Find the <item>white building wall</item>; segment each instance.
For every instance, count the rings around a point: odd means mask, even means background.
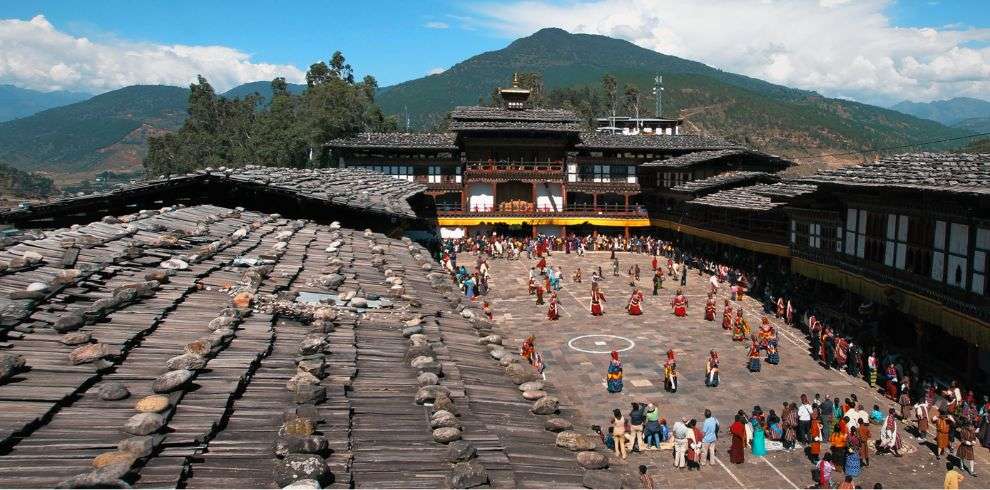
[[[491,211],[494,207],[494,184],[484,183],[471,183],[468,190],[469,196],[468,203],[469,211]]]
[[[536,188],[537,194],[537,200],[536,205],[537,209],[542,211],[547,210],[551,211],[555,210],[559,211],[563,210],[563,204],[562,185],[557,183],[550,183],[545,186],[541,184],[537,184]]]

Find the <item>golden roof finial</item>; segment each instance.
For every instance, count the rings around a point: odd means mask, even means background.
[[[513,88],[518,88],[519,86],[518,77],[518,73],[516,72],[514,72],[513,77]]]

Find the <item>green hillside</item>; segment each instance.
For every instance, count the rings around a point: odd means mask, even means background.
[[[51,179],[47,177],[31,174],[8,166],[0,163],[0,196],[5,198],[18,197],[38,198],[52,195],[56,190]]]
[[[225,92],[223,96],[230,98],[243,98],[250,95],[256,94],[261,96],[265,104],[269,103],[272,97],[272,92],[271,81],[257,81],[243,84]],[[288,93],[295,94],[300,94],[307,89],[305,84],[297,84],[287,83]]]
[[[640,105],[648,114],[654,103],[648,96],[655,73],[664,76],[664,116],[684,116],[690,128],[723,136],[766,150],[798,157],[819,151],[877,148],[969,134],[966,130],[951,128],[894,111],[850,101],[826,98],[814,92],[793,89],[719,70],[700,63],[654,52],[625,41],[597,35],[571,34],[559,29],[544,29],[528,37],[517,40],[504,49],[481,54],[456,65],[444,72],[384,88],[376,100],[388,114],[400,114],[407,110],[414,127],[428,128],[437,123],[453,106],[478,103],[480,97],[488,97],[496,86],[508,84],[514,72],[533,72],[542,74],[546,91],[564,87],[588,87],[597,89],[603,75],[610,74],[618,78],[620,90],[625,83],[635,84],[644,95]]]
[[[96,96],[85,101],[44,111],[28,117],[0,124],[0,160],[23,170],[45,169],[66,172],[85,171],[104,163],[114,164],[118,162],[105,162],[115,153],[109,150],[114,144],[134,144],[126,141],[135,135],[178,128],[186,116],[185,109],[189,91],[183,88],[164,86],[131,86]]]

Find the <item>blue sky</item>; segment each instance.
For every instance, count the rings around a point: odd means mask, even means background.
[[[622,37],[648,48],[708,63],[716,67],[835,96],[881,102],[904,98],[925,99],[990,90],[990,3],[986,0],[715,0],[697,3],[684,0],[594,0],[588,1],[514,0],[467,2],[434,0],[359,2],[328,1],[282,3],[269,1],[44,0],[31,2],[4,2],[0,7],[0,82],[42,89],[72,89],[100,92],[128,82],[183,84],[193,75],[184,71],[203,71],[221,87],[282,74],[298,79],[309,64],[341,49],[359,74],[371,73],[385,86],[444,69],[479,52],[503,48],[513,39],[547,26]],[[157,65],[146,73],[132,60],[134,52]],[[80,37],[95,45],[79,47]],[[120,57],[119,67],[106,60]],[[30,66],[28,59],[38,59],[39,66]],[[223,46],[223,51],[204,49]]]

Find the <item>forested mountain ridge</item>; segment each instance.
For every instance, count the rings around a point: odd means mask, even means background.
[[[516,71],[541,74],[543,87],[551,104],[566,98],[572,109],[596,112],[599,117],[611,112],[599,88],[603,75],[614,75],[620,87],[630,84],[640,95],[640,115],[653,115],[654,102],[650,93],[656,73],[664,75],[663,110],[665,117],[684,116],[688,130],[712,133],[764,150],[791,156],[811,155],[834,151],[863,150],[962,136],[969,132],[867,104],[824,97],[814,92],[794,89],[727,72],[696,62],[651,51],[622,40],[597,35],[571,34],[559,29],[543,29],[500,50],[480,54],[455,65],[445,72],[384,88],[376,99],[386,113],[397,114],[402,122],[407,112],[414,128],[430,128],[441,122],[446,111],[455,106],[484,102],[495,87],[507,85]]]

